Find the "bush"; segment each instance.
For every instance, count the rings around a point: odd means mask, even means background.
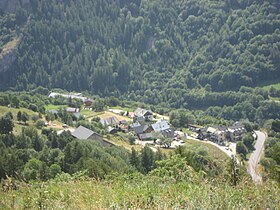
[[[132,145],[136,144],[135,143],[135,137],[130,135],[129,138],[129,143]]]
[[[242,158],[245,159],[246,159],[246,155],[248,154],[248,150],[244,143],[242,142],[238,142],[236,145],[236,152],[241,155]]]
[[[44,128],[45,122],[44,120],[39,120],[36,122],[36,127],[39,129],[41,129],[43,126]]]

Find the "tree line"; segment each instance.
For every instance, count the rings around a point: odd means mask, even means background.
[[[3,29],[4,35],[7,27],[13,29],[17,26],[23,30],[19,32],[22,38],[18,48],[18,57],[10,71],[1,74],[0,80],[3,89],[15,86],[17,90],[30,90],[40,85],[49,88],[59,87],[64,89],[80,91],[85,90],[101,96],[129,97],[133,100],[154,104],[164,103],[175,108],[198,108],[210,106],[219,106],[223,103],[228,106],[232,106],[247,97],[238,91],[242,86],[254,87],[263,82],[279,77],[279,36],[279,17],[277,12],[280,8],[278,3],[272,0],[268,1],[207,1],[203,0],[175,1],[171,4],[169,0],[142,1],[138,0],[128,1],[119,0],[75,1],[43,1],[35,0],[30,2],[30,10],[19,9],[13,17],[2,15]],[[17,21],[24,20],[25,24]]]

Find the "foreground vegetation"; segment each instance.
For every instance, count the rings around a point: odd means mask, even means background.
[[[85,208],[113,208],[117,209],[132,208],[168,209],[173,208],[204,209],[238,209],[242,208],[259,209],[277,209],[280,201],[278,197],[279,191],[279,121],[275,120],[267,121],[266,125],[271,138],[266,145],[265,158],[262,162],[264,169],[264,184],[256,187],[248,175],[244,166],[229,158],[215,147],[194,141],[185,140],[185,146],[178,147],[174,150],[160,150],[156,152],[147,147],[142,148],[129,143],[131,137],[127,134],[109,135],[99,122],[97,116],[107,115],[106,110],[108,106],[120,106],[124,103],[113,97],[96,99],[92,106],[93,111],[87,110],[81,112],[89,118],[82,116],[78,118],[66,112],[63,108],[69,106],[81,108],[83,103],[78,100],[71,100],[60,97],[52,99],[45,95],[49,92],[43,88],[37,88],[32,94],[9,92],[0,94],[0,161],[0,176],[1,180],[0,198],[0,209],[19,209],[42,208],[46,209]],[[78,140],[73,138],[69,132],[64,132],[60,135],[51,127],[47,128],[38,123],[54,119],[60,123],[66,123],[75,126],[83,125],[105,136],[112,142],[122,146],[105,147],[91,140]],[[173,110],[169,113],[170,121],[176,128],[184,128],[192,120],[199,123],[199,117],[185,110]],[[58,114],[51,114],[47,111],[58,108]],[[246,127],[252,128],[257,125],[247,121]],[[127,102],[132,106],[126,108],[132,109],[139,103]],[[232,123],[224,119],[223,123]],[[212,122],[220,122],[217,118]],[[14,126],[20,123],[20,127]]]
[[[167,177],[161,176],[135,174],[120,176],[115,174],[109,177],[105,180],[100,181],[84,177],[74,178],[62,175],[53,180],[43,183],[21,184],[18,190],[13,190],[5,192],[0,191],[0,209],[8,209],[12,208],[17,209],[35,209],[39,208],[48,209],[100,209],[104,208],[115,209],[127,209],[131,208],[144,209],[211,209],[278,209],[280,204],[279,196],[280,190],[274,183],[267,183],[264,185],[255,185],[249,180],[243,179],[237,186],[233,186],[225,182],[189,177],[184,177],[183,180],[177,181],[171,176]]]

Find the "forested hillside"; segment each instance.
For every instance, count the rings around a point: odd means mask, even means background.
[[[30,8],[27,13],[22,9],[17,10],[16,19],[10,27],[16,27],[21,29],[19,33],[21,38],[15,63],[9,70],[1,74],[1,88],[14,87],[19,90],[32,88],[39,85],[49,88],[58,87],[69,90],[82,91],[86,90],[94,94],[104,95],[127,96],[131,99],[153,104],[158,104],[162,102],[172,107],[201,108],[226,105],[231,106],[250,99],[249,105],[256,109],[259,105],[253,104],[267,99],[268,94],[239,87],[244,86],[254,87],[262,82],[280,77],[279,63],[280,59],[280,3],[276,0],[251,0],[247,1],[237,0],[191,0],[185,1],[155,0],[151,1],[139,0],[115,0],[47,1],[32,0],[30,4]],[[5,20],[6,15],[2,14],[1,19]],[[9,25],[0,30],[8,29]]]

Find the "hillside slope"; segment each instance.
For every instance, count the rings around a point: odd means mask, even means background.
[[[223,1],[202,0],[178,1],[162,0],[146,1],[136,0],[130,1],[122,0],[72,1],[43,1],[33,0],[29,11],[31,19],[19,45],[18,56],[8,75],[5,73],[5,80],[0,81],[7,86],[1,88],[14,87],[21,89],[30,89],[39,85],[50,88],[59,87],[64,89],[81,91],[85,90],[102,95],[126,95],[134,99],[151,103],[168,102],[173,106],[178,107],[188,105],[189,90],[205,88],[207,94],[213,91],[222,92],[230,90],[236,91],[242,86],[254,86],[261,82],[280,77],[279,63],[280,57],[280,3],[274,0],[260,1],[253,0],[245,1],[235,1],[231,0]],[[179,104],[171,104],[175,100]]]

